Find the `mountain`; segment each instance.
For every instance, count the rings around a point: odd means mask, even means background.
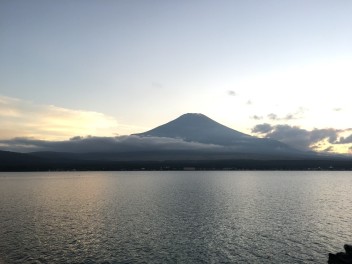
[[[268,170],[279,169],[288,170],[293,169],[297,170],[312,169],[352,169],[351,159],[337,156],[320,155],[316,153],[300,151],[291,146],[275,140],[254,137],[229,128],[201,114],[188,113],[181,116],[167,123],[145,132],[128,136],[114,137],[89,137],[60,142],[47,143],[43,145],[53,148],[31,153],[18,153],[6,151],[0,151],[0,171],[56,170],[132,170],[139,169],[154,170],[165,169],[178,170],[188,166],[198,169],[255,169]]]
[[[13,168],[17,168],[20,170],[24,170],[28,168],[32,168],[34,164],[37,165],[46,163],[47,161],[45,158],[33,156],[31,154],[25,153],[19,153],[8,151],[1,151],[0,149],[0,171],[13,170]]]
[[[231,144],[250,138],[251,136],[245,134],[229,128],[217,122],[202,114],[192,113],[181,115],[181,116],[176,119],[165,124],[143,133],[137,134],[133,134],[139,136],[163,137],[174,138],[179,138],[191,142],[198,142],[208,144],[226,145]]]
[[[15,164],[26,165],[37,162],[43,161],[44,160],[40,157],[35,157],[29,154],[13,152],[9,151],[4,151],[0,150],[0,160],[2,164],[7,165],[11,165]]]
[[[154,137],[177,138],[189,142],[196,142],[200,143],[218,145],[226,148],[227,151],[246,153],[261,153],[274,154],[278,153],[293,154],[306,154],[278,141],[254,137],[240,132],[225,126],[217,122],[202,114],[194,113],[189,113],[183,115],[172,121],[143,133],[133,134],[142,137]]]

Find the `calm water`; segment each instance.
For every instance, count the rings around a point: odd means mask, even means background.
[[[46,173],[0,173],[0,263],[225,263],[327,263],[327,253],[341,251],[344,243],[352,242],[352,172],[73,172]]]

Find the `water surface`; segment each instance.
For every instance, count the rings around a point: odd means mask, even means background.
[[[352,227],[351,223],[352,209],[352,172],[213,172],[53,172],[31,173],[0,173],[0,263],[221,263],[327,263],[327,253],[341,250],[344,243],[351,242]]]

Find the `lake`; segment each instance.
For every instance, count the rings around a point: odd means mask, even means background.
[[[327,253],[341,251],[343,244],[352,242],[352,172],[302,172],[216,171],[162,172],[54,172],[0,173],[0,263],[327,263]]]

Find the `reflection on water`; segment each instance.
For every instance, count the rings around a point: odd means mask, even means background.
[[[227,262],[236,263],[327,263],[327,253],[338,251],[344,243],[351,242],[352,226],[349,221],[352,214],[352,176],[350,172],[74,172],[54,173],[0,173],[0,263],[177,263]]]

